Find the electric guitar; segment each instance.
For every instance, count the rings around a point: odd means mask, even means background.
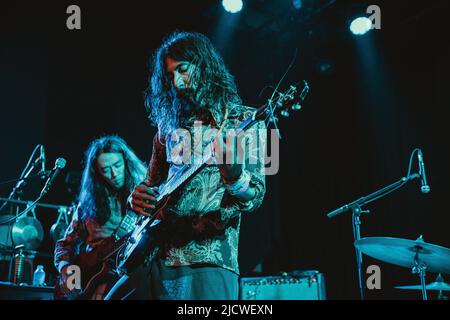
[[[140,216],[137,221],[135,229],[127,239],[123,246],[119,251],[117,270],[118,274],[122,275],[131,273],[134,269],[142,263],[148,254],[156,244],[156,235],[161,227],[160,213],[165,206],[170,196],[210,162],[214,156],[212,152],[206,152],[203,156],[202,160],[192,164],[184,164],[177,173],[159,187],[156,206],[155,210],[152,216]],[[259,120],[273,122],[276,126],[278,119],[278,114],[284,117],[289,117],[289,110],[296,111],[301,110],[301,105],[309,91],[309,87],[306,81],[303,81],[303,86],[291,86],[285,93],[275,92],[273,99],[269,99],[267,103],[252,113],[252,115],[243,120],[236,129],[238,135],[248,129]],[[213,150],[208,147],[204,150]]]
[[[92,250],[80,253],[74,260],[72,264],[80,268],[80,288],[69,288],[68,281],[69,279],[61,275],[57,279],[54,290],[54,300],[87,300],[91,299],[99,285],[109,283],[117,273],[116,272],[117,255],[119,251],[126,243],[131,232],[128,232],[125,236],[119,238],[113,235],[104,239],[96,246]],[[134,227],[137,218],[134,212],[128,211],[122,220],[115,233],[119,232],[122,234]]]

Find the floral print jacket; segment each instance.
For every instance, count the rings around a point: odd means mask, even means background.
[[[168,203],[162,211],[161,216],[164,227],[160,237],[162,241],[160,246],[150,254],[149,260],[154,258],[158,254],[166,266],[183,266],[197,264],[212,264],[232,271],[239,274],[238,257],[238,245],[241,217],[241,213],[246,213],[254,211],[261,205],[265,194],[265,165],[264,161],[266,137],[266,128],[263,121],[257,121],[245,134],[247,145],[247,156],[243,167],[250,176],[250,184],[255,190],[255,197],[247,202],[240,202],[229,194],[222,182],[218,166],[214,164],[207,165],[170,197]],[[162,139],[156,134],[153,141],[153,150],[145,183],[152,186],[159,186],[172,177],[183,164],[180,160],[186,151],[180,144],[185,144],[186,139],[175,139],[173,133],[170,138]],[[224,123],[224,131],[235,128],[255,111],[252,107],[237,106],[230,111],[226,120],[219,115],[212,114],[209,120],[202,122],[201,132],[205,134],[205,128],[217,128],[216,123]],[[200,152],[204,150],[206,146],[204,135],[196,134],[199,127],[197,124],[186,128],[193,138],[190,142],[191,146],[201,145]],[[191,155],[191,159],[200,150],[194,147]]]

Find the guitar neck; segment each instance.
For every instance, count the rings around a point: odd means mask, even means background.
[[[210,152],[206,152],[198,163],[188,164],[183,165],[175,175],[165,183],[159,191],[159,195],[156,201],[159,201],[171,194],[184,183],[193,176],[200,170],[204,167],[211,161],[214,155]],[[241,122],[235,129],[238,137],[240,135],[256,123],[256,119],[263,111],[267,107],[263,106],[254,112],[248,117]],[[204,150],[211,151],[210,146],[212,142],[210,142]]]

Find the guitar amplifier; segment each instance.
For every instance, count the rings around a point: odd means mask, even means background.
[[[317,271],[295,271],[290,273],[285,273],[280,276],[254,277],[240,278],[240,300],[326,300],[325,281],[323,274]]]

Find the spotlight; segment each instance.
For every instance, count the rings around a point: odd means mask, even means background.
[[[292,3],[294,7],[296,10],[300,10],[301,9],[303,4],[302,1],[303,0],[292,0]]]
[[[354,19],[350,25],[350,29],[353,34],[356,35],[363,35],[369,31],[370,31],[372,27],[372,23],[370,19],[366,17],[360,17],[355,19]]]
[[[233,13],[237,13],[238,12],[242,9],[243,5],[243,4],[242,0],[222,0],[222,4],[224,8],[227,12]]]

